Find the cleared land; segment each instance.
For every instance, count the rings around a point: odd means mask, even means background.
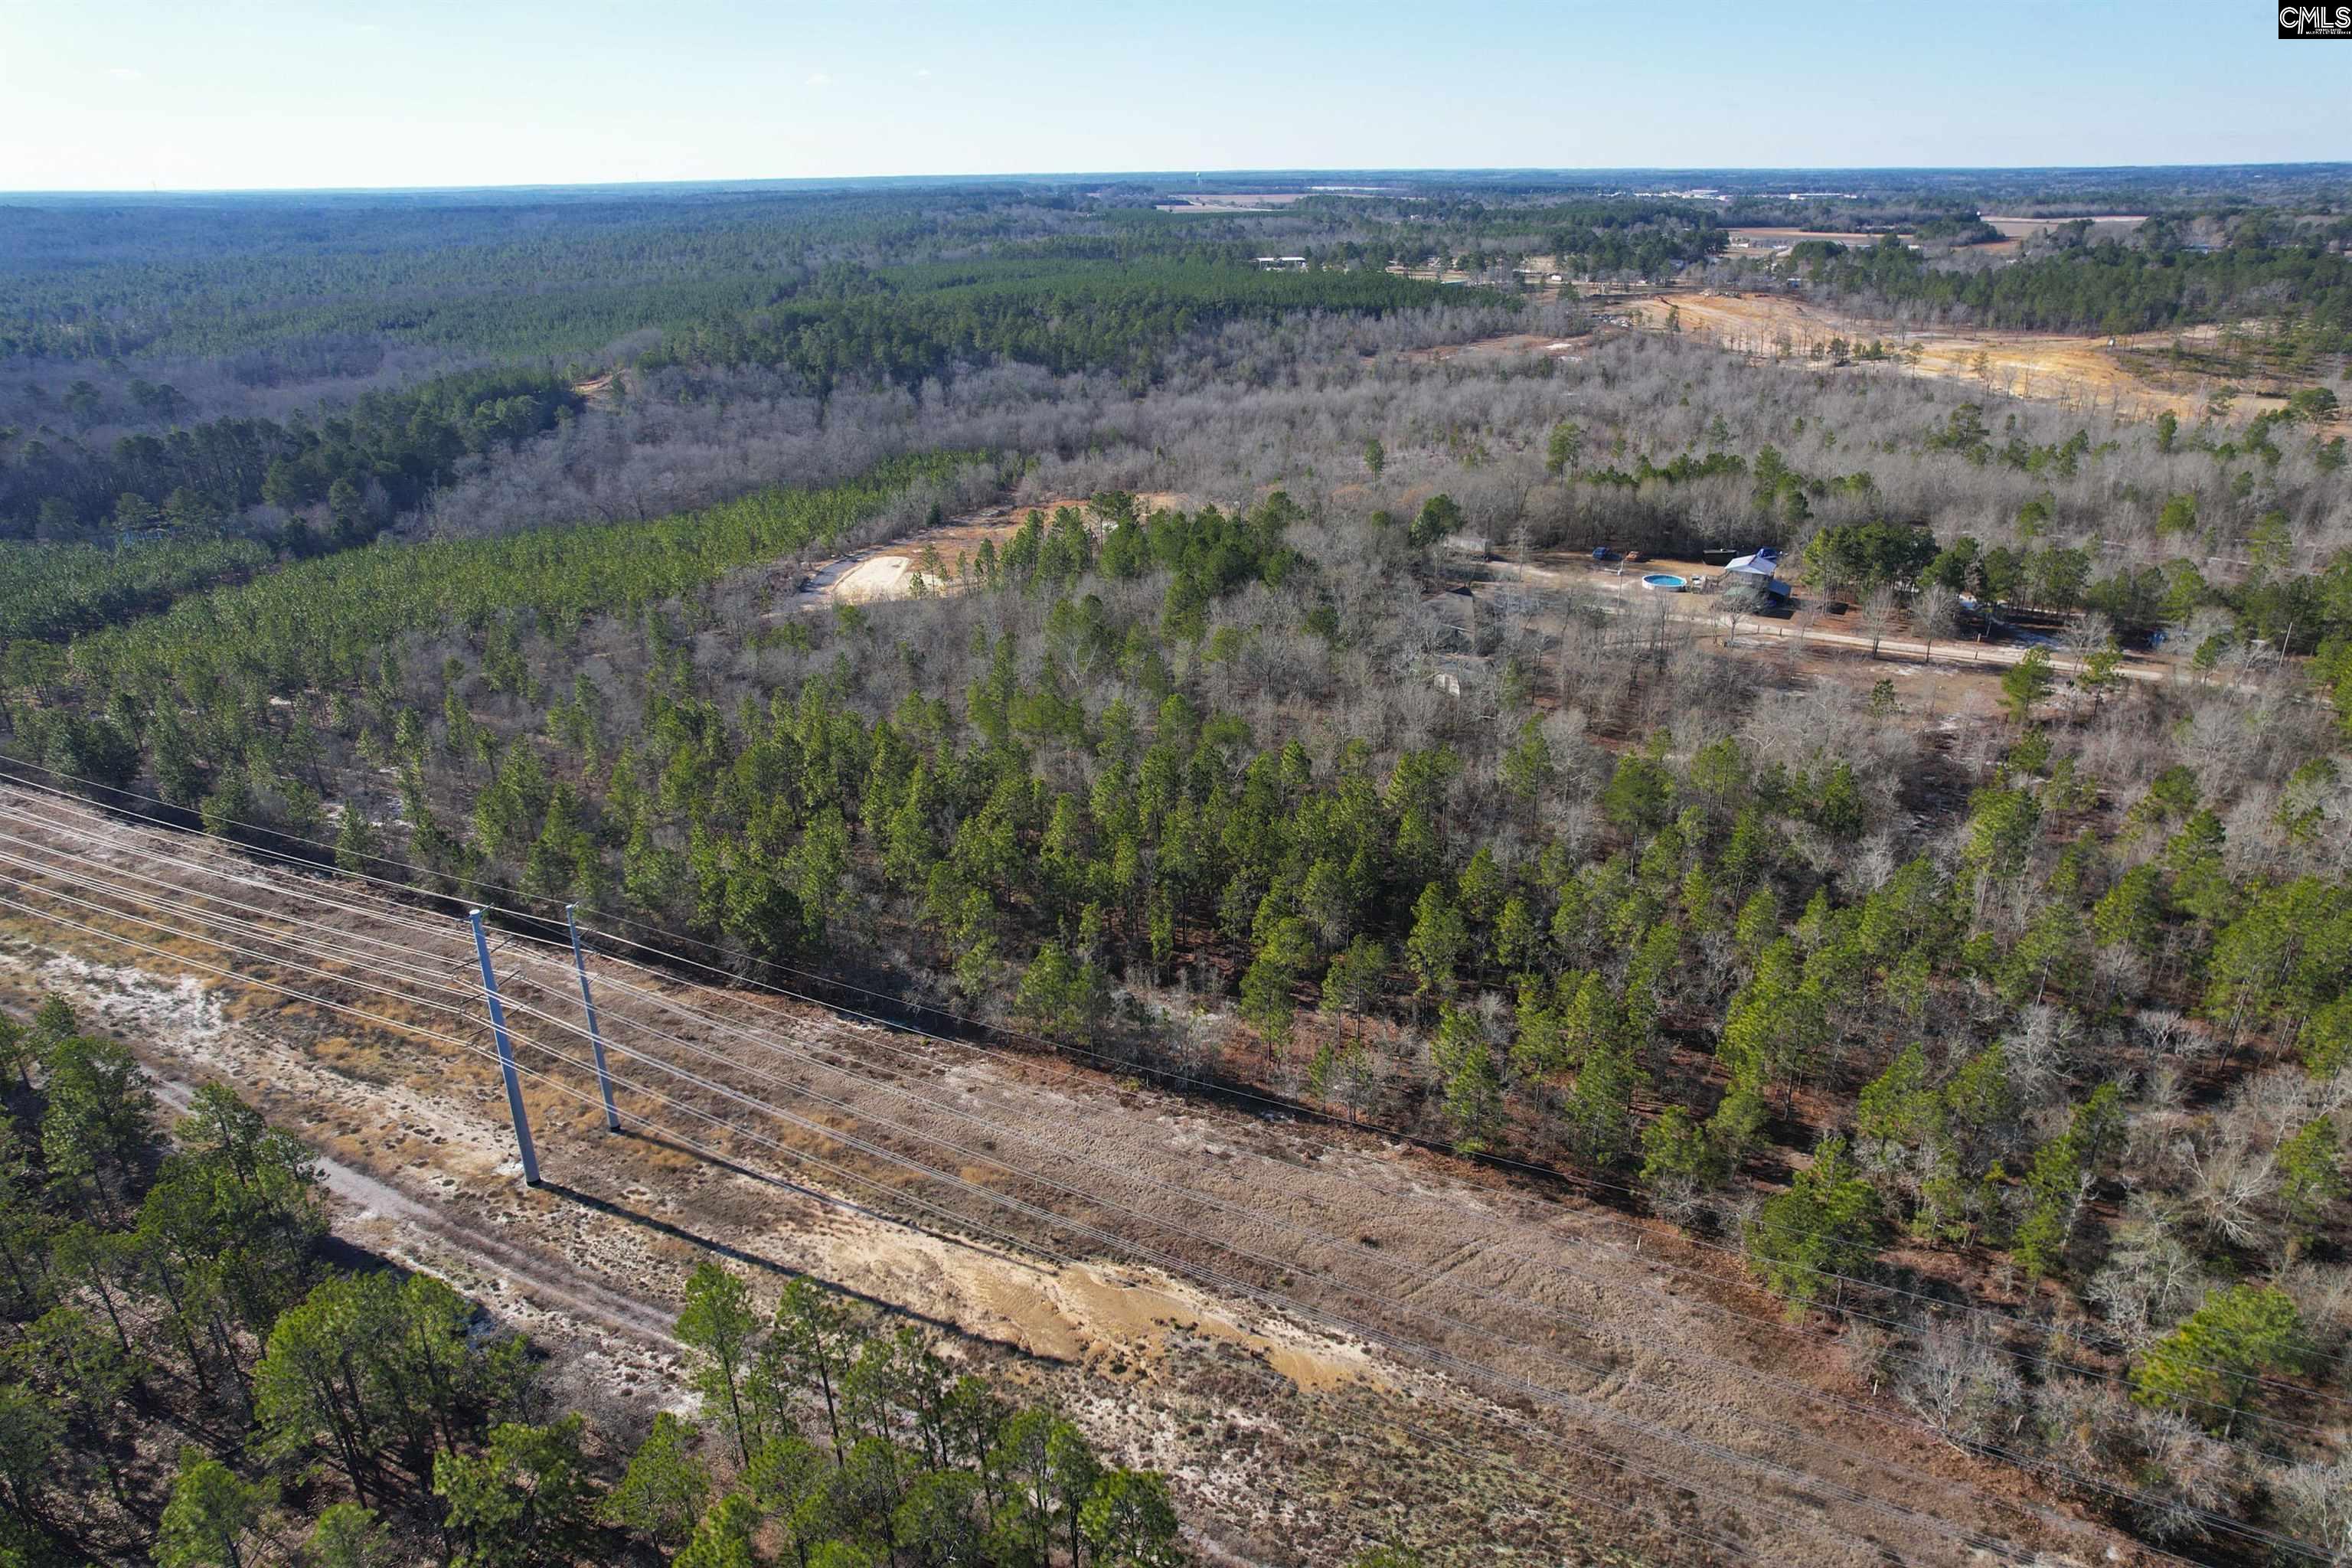
[[[838,603],[865,603],[914,597],[919,582],[923,592],[942,594],[961,591],[967,569],[984,542],[1002,552],[1034,510],[1050,518],[1060,506],[1089,509],[1086,499],[1069,499],[1034,503],[990,507],[917,531],[886,544],[870,547],[821,563],[802,577],[791,603],[795,610],[826,609]],[[1138,496],[1138,505],[1145,510],[1190,507],[1190,497],[1162,492]],[[1088,513],[1089,526],[1100,530],[1100,521]]]
[[[465,1047],[352,1018],[331,1001],[466,1037],[467,948],[457,920],[378,903],[349,883],[258,868],[205,840],[130,826],[30,791],[0,791],[10,897],[158,951],[10,910],[0,927],[15,990],[56,989],[129,1040],[170,1085],[226,1079],[327,1153],[355,1237],[478,1293],[501,1315],[580,1351],[578,1402],[646,1411],[683,1398],[665,1324],[687,1267],[711,1249],[774,1278],[801,1270],[954,1335],[959,1352],[1058,1395],[1111,1452],[1171,1471],[1201,1528],[1194,1545],[1209,1563],[1328,1564],[1377,1540],[1420,1543],[1443,1563],[1968,1563],[1990,1537],[2077,1561],[2138,1561],[2135,1549],[2017,1472],[1958,1453],[1907,1424],[1871,1375],[1827,1340],[1788,1323],[1723,1254],[1549,1187],[1529,1187],[1383,1139],[1212,1107],[1038,1058],[984,1052],[598,958],[599,1000],[622,1077],[664,1089],[670,1104],[624,1089],[625,1134],[606,1134],[584,1072],[522,1048],[548,1186],[520,1188],[494,1073]],[[499,959],[523,1037],[555,1039],[528,1011],[577,1009],[568,962],[517,939]],[[433,983],[394,983],[353,955],[404,943]],[[141,915],[124,893],[139,876],[171,881],[170,914]],[[1139,1239],[1166,1261],[1153,1266],[1087,1240],[1084,1226]],[[319,955],[320,897],[339,900],[329,957]],[[645,1058],[694,1061],[698,1082],[669,1081]],[[189,915],[236,920],[235,937],[194,932]],[[941,1168],[964,1187],[910,1172],[909,1158]],[[1053,1211],[1050,1225],[1020,1219],[1017,1204]]]
[[[2076,222],[2090,222],[2094,239],[2119,237],[2147,222],[2147,215],[2105,214],[2074,217],[2037,216],[2032,217],[1988,216],[1981,220],[2006,237],[2019,239],[2039,237],[2053,229]]]
[[[2177,337],[2189,342],[2218,339],[2221,329],[2209,327],[2113,339],[2097,335],[2052,334],[1985,328],[1923,328],[1874,320],[1806,299],[1770,293],[1660,293],[1631,304],[1629,318],[1645,327],[1663,330],[1673,311],[1683,332],[1760,359],[1786,354],[1791,365],[1811,365],[1810,352],[1841,338],[1856,349],[1877,339],[1893,357],[1883,363],[1891,371],[1972,383],[1995,393],[2149,416],[2167,409],[2189,417],[2225,383],[2212,377],[2182,377],[2179,384],[2155,384],[2137,373],[2125,353],[2168,350]],[[2235,404],[2242,415],[2284,406],[2284,396],[2246,393]]]
[[[1721,565],[1669,557],[1654,557],[1643,563],[1611,567],[1571,556],[1548,564],[1496,565],[1492,569],[1535,586],[1575,585],[1622,596],[1627,603],[1687,625],[1710,628],[1744,641],[1785,640],[1820,647],[1874,653],[1879,658],[2000,669],[2017,664],[2038,647],[2049,656],[2054,672],[2070,677],[2082,672],[2082,662],[2041,642],[1980,642],[1972,637],[1946,637],[1930,643],[1921,638],[1899,612],[1880,637],[1863,629],[1861,615],[1850,607],[1833,614],[1820,601],[1794,598],[1785,612],[1768,616],[1729,614],[1714,592],[1655,592],[1642,585],[1643,573],[1669,573],[1695,579],[1721,577]],[[2116,668],[2118,677],[2143,682],[2161,682],[2184,677],[2179,661],[2127,652]]]
[[[1727,249],[1734,256],[1780,252],[1804,241],[1823,241],[1851,247],[1867,246],[1877,242],[1881,235],[1832,231],[1819,231],[1790,227],[1736,227],[1728,230]],[[1895,236],[1907,243],[1914,237],[1907,233]]]
[[[1564,339],[1536,333],[1516,333],[1494,338],[1403,352],[1400,357],[1413,362],[1436,363],[1457,358],[1507,358],[1530,355],[1573,359],[1592,345],[1590,336]]]
[[[1256,193],[1234,192],[1230,193],[1179,193],[1174,199],[1157,204],[1158,210],[1170,213],[1244,214],[1275,212],[1303,200],[1309,192],[1273,192]]]

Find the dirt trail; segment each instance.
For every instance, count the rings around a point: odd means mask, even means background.
[[[477,1057],[227,979],[191,978],[190,964],[210,963],[464,1032],[467,989],[369,996],[366,972],[301,975],[289,945],[321,926],[296,889],[352,905],[327,923],[344,953],[398,941],[458,977],[467,952],[457,921],[372,906],[347,884],[258,869],[199,839],[125,826],[13,788],[0,791],[0,832],[58,850],[55,874],[0,867],[6,897],[39,902],[71,876],[167,876],[194,898],[246,904],[240,943],[287,956],[276,966],[124,919],[115,929],[172,950],[167,959],[2,910],[0,945],[14,990],[59,989],[132,1044],[173,1083],[227,1079],[331,1160],[358,1238],[452,1278],[535,1332],[583,1344],[600,1396],[674,1405],[681,1397],[664,1328],[686,1268],[713,1249],[770,1278],[801,1270],[959,1336],[961,1353],[1054,1394],[1119,1458],[1171,1471],[1212,1561],[1321,1565],[1383,1539],[1477,1549],[1478,1562],[1601,1563],[1605,1541],[1652,1562],[1953,1563],[1972,1557],[1934,1518],[2089,1562],[2117,1543],[2011,1471],[1962,1457],[1906,1426],[1829,1345],[1796,1332],[1719,1258],[1601,1212],[1537,1198],[1407,1148],[1216,1111],[1025,1058],[999,1057],[596,961],[601,1005],[622,1077],[663,1081],[635,1052],[695,1065],[703,1083],[670,1080],[671,1108],[624,1089],[625,1134],[606,1134],[589,1080],[524,1043],[522,1059],[554,1075],[526,1089],[549,1186],[521,1188],[494,1075]],[[577,1009],[568,963],[510,942],[500,958],[522,1036],[557,1038],[529,1009]],[[1379,1324],[1507,1379],[1473,1378],[1331,1327],[1344,1318]],[[1088,1240],[1089,1225],[1148,1242],[1171,1266],[1148,1267]],[[914,1157],[961,1176],[969,1191],[918,1178],[887,1156]],[[1065,1216],[1044,1226],[987,1199],[989,1193]],[[793,1105],[811,1125],[793,1128],[755,1108]],[[1253,1299],[1262,1289],[1302,1302],[1303,1316]]]
[[[1661,557],[1616,572],[1577,566],[1496,565],[1515,581],[1541,588],[1583,587],[1620,596],[1625,607],[1662,613],[1675,623],[1702,626],[1738,637],[1797,641],[1811,646],[1875,652],[1881,658],[1979,668],[2005,668],[2021,662],[2039,647],[2057,675],[2070,677],[2083,673],[2084,663],[2060,650],[2037,644],[1982,643],[1957,637],[1928,643],[1911,636],[1874,637],[1838,628],[1843,622],[1828,620],[1801,606],[1793,618],[1729,614],[1713,594],[1657,593],[1643,588],[1642,573],[1664,572],[1694,578],[1719,574],[1720,566]],[[2181,678],[2176,663],[2126,652],[2115,668],[2117,678],[2146,683],[2166,683]]]

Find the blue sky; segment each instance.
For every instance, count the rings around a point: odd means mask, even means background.
[[[0,189],[222,189],[1286,167],[2025,165],[2326,161],[2352,159],[2352,43],[2280,43],[2269,6],[2242,0],[1931,4],[1780,3],[1297,4],[1129,5],[1060,3],[806,5],[691,0],[350,4],[338,0],[0,0]]]

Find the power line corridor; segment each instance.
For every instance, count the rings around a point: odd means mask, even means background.
[[[1727,1560],[2027,1563],[2053,1549],[2095,1555],[2115,1539],[2055,1503],[2020,1496],[1987,1467],[1923,1468],[1924,1433],[1890,1402],[1842,1396],[1814,1383],[1683,1342],[1659,1308],[1696,1298],[1556,1256],[1501,1250],[1483,1277],[1379,1244],[1318,1187],[1253,1180],[1253,1162],[1210,1158],[1184,1179],[1160,1174],[1089,1140],[1073,1103],[1024,1123],[1005,1112],[1009,1093],[1050,1091],[948,1068],[914,1040],[735,1004],[603,952],[576,965],[574,952],[512,931],[476,949],[466,921],[434,915],[350,881],[259,871],[199,839],[115,822],[77,802],[23,784],[0,801],[0,908],[234,984],[261,988],[430,1044],[494,1083],[498,1058],[477,960],[487,952],[525,1102],[549,1122],[538,1153],[559,1181],[568,1141],[608,1113],[708,1160],[785,1163],[796,1180],[951,1235],[973,1235],[1055,1263],[1112,1258],[1413,1369],[1415,1389],[1439,1391],[1460,1411],[1646,1488],[1709,1506],[1700,1525],[1639,1510],[1643,1525]],[[2214,1536],[2294,1559],[2325,1560],[2303,1544],[2214,1513],[2200,1521]],[[2131,1501],[2126,1489],[2021,1454],[2010,1457],[2063,1489]],[[1567,1508],[1626,1509],[1587,1489],[1562,1494]],[[1711,1382],[1752,1396],[1746,1405],[1695,1398]],[[1715,1315],[1756,1317],[1706,1300]]]

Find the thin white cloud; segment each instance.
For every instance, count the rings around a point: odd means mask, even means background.
[[[806,85],[812,88],[820,89],[827,88],[833,85],[834,79],[828,72],[817,71],[810,74],[805,79]]]
[[[135,68],[119,67],[109,68],[106,74],[116,80],[130,82],[143,80],[145,77],[144,71]]]
[[[933,71],[929,68],[919,68],[914,74],[919,79],[928,79],[933,76]]]

